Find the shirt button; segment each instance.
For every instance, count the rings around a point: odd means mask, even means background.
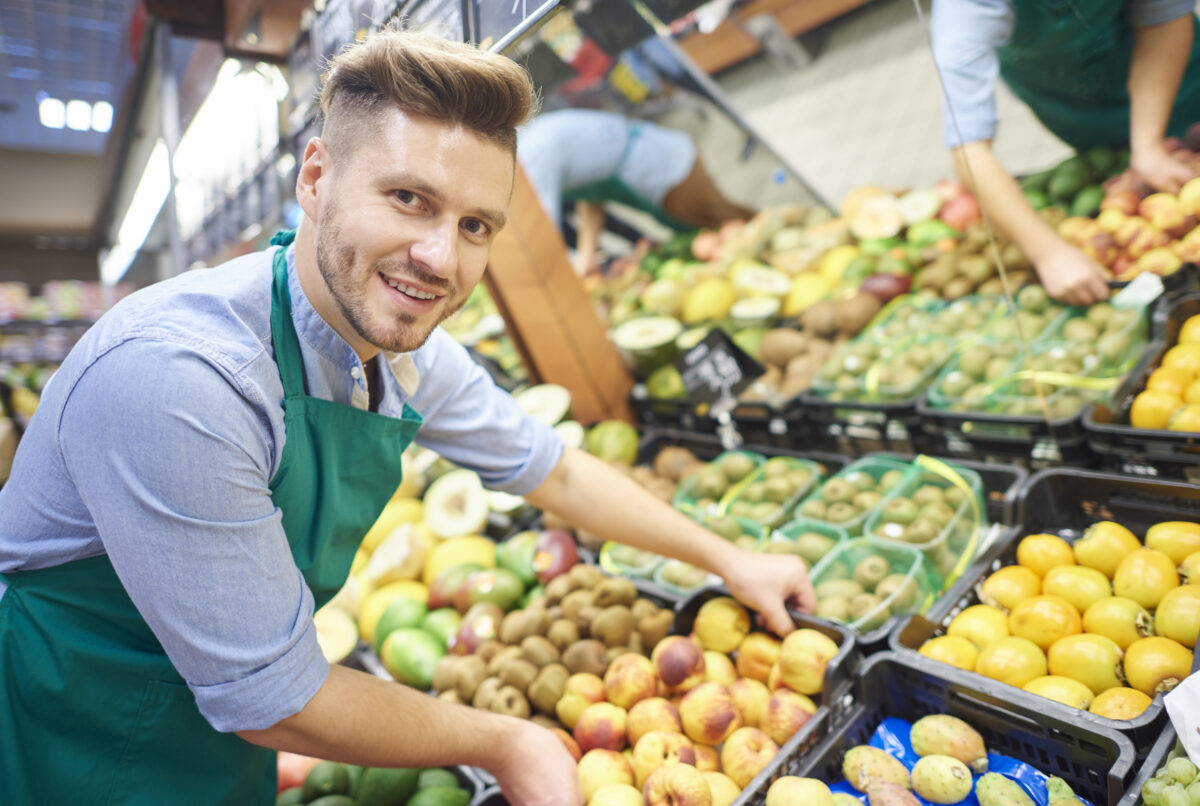
[[[362,374],[360,369],[357,365],[350,370],[350,375],[356,380],[360,378]]]

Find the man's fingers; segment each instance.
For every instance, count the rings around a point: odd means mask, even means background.
[[[795,624],[781,601],[772,603],[763,613],[767,621],[767,625],[770,630],[781,638],[785,637],[795,629]]]

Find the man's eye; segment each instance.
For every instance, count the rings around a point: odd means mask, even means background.
[[[483,222],[477,219],[468,219],[463,222],[464,227],[470,234],[479,235],[487,234],[487,227]]]
[[[416,194],[411,191],[403,190],[395,191],[395,196],[401,203],[406,205],[414,203],[417,199]]]

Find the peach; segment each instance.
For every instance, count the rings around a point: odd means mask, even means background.
[[[1163,276],[1170,274],[1177,270],[1183,265],[1183,261],[1172,247],[1160,247],[1149,251],[1137,260],[1135,266],[1139,272],[1151,272]]]
[[[831,638],[813,629],[803,628],[794,631],[785,638],[781,647],[779,666],[783,682],[794,691],[807,695],[817,694],[822,691],[827,663],[838,653],[838,646]]]
[[[728,688],[722,684],[713,682],[704,682],[685,695],[680,705],[681,720],[685,734],[695,742],[712,745],[718,745],[731,733],[742,725],[741,718],[734,705]]]
[[[827,785],[820,780],[793,776],[785,776],[776,780],[768,790],[764,806],[833,806],[834,798]]]
[[[730,806],[741,794],[740,788],[727,776],[722,773],[714,771],[703,771],[704,776],[709,785],[713,801],[713,806]]]
[[[804,726],[817,709],[815,703],[808,697],[783,688],[771,694],[765,706],[759,723],[764,732],[774,741],[780,745],[784,744]]]
[[[608,701],[624,709],[629,709],[639,701],[653,697],[657,694],[657,678],[654,665],[648,658],[636,653],[625,653],[612,661],[603,678],[605,691]]]
[[[1131,215],[1126,220],[1113,235],[1118,245],[1125,249],[1144,228],[1150,226],[1148,220],[1139,216]]]
[[[627,713],[623,708],[607,702],[599,702],[588,706],[579,717],[573,729],[573,735],[584,753],[596,748],[619,751],[625,747],[627,732]]]
[[[643,793],[647,806],[712,806],[712,796],[709,786],[702,773],[693,766],[679,763],[668,763],[657,769],[644,784]]]
[[[766,683],[769,678],[770,669],[778,660],[781,643],[776,637],[764,632],[753,632],[746,636],[738,647],[736,661],[737,672],[744,678],[751,678]]]
[[[593,794],[602,786],[610,784],[621,784],[632,785],[634,780],[633,771],[626,759],[621,753],[603,749],[593,749],[582,756],[577,767],[577,774],[586,801],[590,800]]]
[[[711,651],[704,651],[705,671],[705,680],[721,683],[728,686],[739,678],[733,662],[727,654]]]
[[[721,751],[721,763],[723,772],[744,790],[763,769],[768,766],[780,749],[778,744],[761,729],[753,727],[744,727],[737,730],[726,739]]]
[[[771,693],[765,684],[755,679],[743,677],[732,684],[729,688],[735,706],[742,718],[743,724],[750,726],[760,726],[761,718]]]
[[[1174,248],[1179,257],[1186,262],[1195,263],[1200,261],[1200,239],[1186,237],[1175,245]]]
[[[730,597],[716,597],[706,602],[700,607],[694,622],[693,629],[703,649],[729,653],[735,650],[750,630],[750,616],[744,607]]]
[[[1058,226],[1057,231],[1060,237],[1070,243],[1077,245],[1099,228],[1095,221],[1091,219],[1077,216],[1065,218]]]
[[[582,753],[581,749],[573,737],[566,731],[561,728],[551,728],[552,733],[557,736],[577,763],[580,761]]]
[[[1174,226],[1164,230],[1168,236],[1174,239],[1179,239],[1184,237],[1194,231],[1200,219],[1194,214],[1186,214],[1181,221]]]
[[[708,771],[720,771],[720,758],[717,749],[707,745],[697,744],[694,747],[696,758],[695,766],[703,772]]]
[[[605,700],[605,686],[601,677],[588,673],[578,673],[568,677],[562,694],[556,704],[555,711],[558,718],[568,729],[573,729],[579,717],[588,706]]]
[[[769,691],[774,691],[787,686],[783,683],[781,668],[778,660],[771,668],[766,685]]]
[[[642,787],[653,772],[667,763],[681,763],[694,766],[696,759],[693,743],[684,734],[653,731],[643,736],[633,750],[633,769],[637,785]]]
[[[1180,206],[1179,201],[1172,193],[1158,192],[1150,195],[1141,200],[1137,214],[1149,220],[1155,215],[1170,210],[1177,210]]]
[[[627,722],[629,744],[636,746],[641,737],[652,731],[683,732],[678,709],[668,701],[660,697],[652,697],[638,702],[629,710]]]
[[[1138,232],[1130,243],[1125,246],[1126,252],[1135,259],[1139,258],[1152,249],[1169,245],[1171,241],[1170,237],[1163,231],[1151,225],[1147,225]]]
[[[1115,278],[1119,278],[1123,274],[1132,270],[1136,262],[1129,254],[1121,253],[1109,269]]]
[[[1121,226],[1127,219],[1126,213],[1119,209],[1112,208],[1106,209],[1102,209],[1102,211],[1096,219],[1097,223],[1104,232],[1111,234],[1117,232]]]
[[[1139,195],[1132,185],[1126,184],[1113,187],[1106,195],[1100,205],[1101,212],[1114,211],[1120,212],[1125,216],[1131,216],[1136,215],[1140,200]]]
[[[1106,266],[1111,264],[1119,254],[1120,250],[1113,236],[1107,232],[1102,231],[1095,234],[1089,235],[1080,245],[1081,251],[1096,262]]]
[[[592,797],[586,801],[588,806],[644,806],[645,802],[640,790],[628,784],[621,784],[614,783],[603,785],[593,793]]]
[[[1179,192],[1178,197],[1181,206],[1187,214],[1200,215],[1200,176],[1185,183]]]
[[[655,647],[651,656],[651,661],[661,680],[671,689],[677,691],[688,691],[705,680],[705,659],[703,651],[699,644],[686,636],[668,636],[660,641]]]

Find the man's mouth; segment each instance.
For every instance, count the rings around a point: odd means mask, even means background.
[[[426,291],[388,277],[381,273],[380,275],[387,284],[394,289],[414,299],[419,300],[426,301],[438,299],[441,295],[432,292]]]

